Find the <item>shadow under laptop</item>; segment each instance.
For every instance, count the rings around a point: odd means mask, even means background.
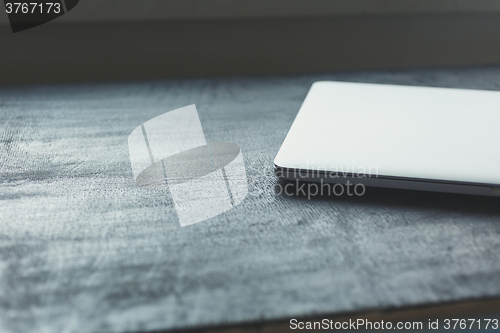
[[[496,216],[500,217],[500,197],[490,197],[486,196],[412,190],[384,188],[365,186],[361,187],[354,184],[347,186],[344,184],[338,184],[334,187],[331,183],[330,187],[326,187],[319,183],[293,180],[279,179],[275,185],[275,195],[278,200],[295,201],[316,203],[323,202],[326,204],[331,203],[340,203],[358,205],[365,205],[385,207],[411,208],[416,209],[434,209],[445,210],[456,213],[475,214],[486,216]]]

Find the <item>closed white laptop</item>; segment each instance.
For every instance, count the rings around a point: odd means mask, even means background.
[[[500,92],[458,89],[334,82],[315,82],[311,88],[274,162],[277,176],[288,179],[298,179],[306,181],[344,182],[348,180],[370,186],[462,193],[495,196],[500,196]]]

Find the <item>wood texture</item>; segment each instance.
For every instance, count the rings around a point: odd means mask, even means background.
[[[492,68],[390,72],[319,74],[304,76],[195,79],[121,83],[0,88],[0,332],[124,332],[162,330],[228,325],[367,311],[378,311],[500,296],[500,203],[497,198],[405,191],[368,189],[365,197],[276,197],[272,162],[311,84],[319,79],[500,90],[500,67]],[[249,181],[249,196],[235,209],[212,219],[181,229],[168,191],[139,189],[134,183],[127,148],[127,136],[136,126],[162,113],[196,103],[207,141],[235,142],[242,148]]]

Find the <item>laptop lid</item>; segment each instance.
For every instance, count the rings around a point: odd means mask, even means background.
[[[311,88],[274,162],[278,168],[340,172],[346,174],[364,173],[373,177],[432,181],[500,187],[500,92],[475,90],[335,82],[315,82]]]

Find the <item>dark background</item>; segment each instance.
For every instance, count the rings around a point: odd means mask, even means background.
[[[458,0],[439,2],[434,1],[360,0],[303,1],[299,0],[243,0],[239,1],[221,0],[198,1],[156,0],[144,1],[122,0],[85,0],[61,17],[46,24],[14,34],[11,30],[5,13],[0,12],[0,84],[9,85],[44,83],[83,82],[236,75],[286,74],[334,71],[477,65],[500,64],[500,5],[497,1]]]

